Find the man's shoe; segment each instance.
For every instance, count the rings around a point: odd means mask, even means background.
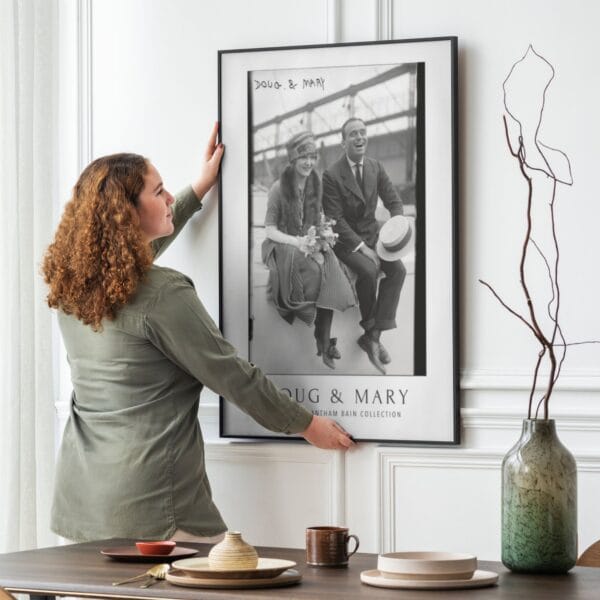
[[[322,360],[325,365],[331,369],[335,370],[335,364],[333,358],[326,353],[322,353]]]
[[[388,352],[383,345],[379,342],[378,345],[378,353],[380,361],[384,364],[388,364],[391,362],[391,358]]]
[[[336,369],[335,364],[333,359],[334,357],[330,353],[329,348],[324,352],[323,343],[318,339],[316,339],[317,351],[317,356],[321,356],[323,363],[331,369]]]
[[[381,374],[386,375],[386,370],[380,359],[379,354],[379,344],[371,339],[364,333],[358,340],[357,342],[361,349],[363,349],[367,354],[370,361],[378,370]]]
[[[341,354],[338,349],[336,345],[337,343],[337,338],[330,338],[329,343],[328,351],[327,352],[330,357],[334,359],[341,359]]]

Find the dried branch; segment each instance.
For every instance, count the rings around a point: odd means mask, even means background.
[[[543,396],[538,403],[536,407],[535,416],[535,417],[533,418],[538,419],[539,411],[541,406],[545,399],[545,396]],[[547,419],[547,416],[544,418]]]
[[[519,171],[527,185],[526,205],[525,209],[526,229],[522,245],[519,266],[520,285],[527,305],[528,316],[523,315],[508,305],[488,282],[479,279],[480,283],[488,288],[501,305],[511,314],[525,324],[540,344],[534,369],[528,407],[528,416],[538,418],[543,406],[543,418],[548,419],[550,398],[561,372],[569,345],[600,344],[600,340],[567,342],[559,321],[561,305],[561,288],[559,284],[560,251],[557,232],[555,207],[558,183],[572,186],[573,180],[570,160],[564,152],[541,142],[538,138],[546,105],[546,93],[555,76],[555,71],[552,65],[530,46],[524,56],[513,64],[503,84],[505,113],[503,119],[505,137],[509,154],[518,161]],[[534,173],[542,173],[552,180],[552,193],[548,204],[552,250],[548,247],[544,251],[532,236],[533,226]],[[535,249],[544,262],[551,290],[551,299],[544,305],[550,325],[543,324],[547,332],[542,329],[527,279],[526,268],[530,244]],[[542,363],[549,362],[549,371],[545,389],[533,409]],[[523,95],[518,85],[527,85],[532,93]],[[513,120],[513,137],[509,130],[508,117]],[[543,306],[540,301],[538,308],[542,310]]]
[[[528,250],[529,243],[531,243],[533,183],[532,178],[526,170],[525,151],[521,136],[519,139],[519,150],[516,157],[519,163],[519,169],[523,177],[527,183],[527,205],[526,216],[527,224],[525,238],[523,244],[519,269],[521,286],[525,297],[529,312],[532,327],[535,331],[536,338],[542,345],[544,349],[542,356],[547,352],[551,363],[551,374],[550,383],[553,380],[556,367],[556,359],[553,346],[544,334],[538,322],[536,315],[534,306],[526,279],[525,266]],[[530,394],[530,406],[536,389],[537,379],[541,358],[538,358],[535,371]],[[508,141],[509,136],[506,118],[504,116],[505,135]],[[541,401],[549,398],[548,392],[546,392]],[[545,418],[547,418],[546,410],[545,412]],[[543,405],[547,406],[547,402]]]
[[[551,342],[554,350],[557,332],[564,343],[565,339],[559,324],[560,292],[558,272],[560,255],[558,240],[556,229],[556,218],[554,210],[556,197],[557,181],[554,178],[550,206],[552,237],[554,244],[556,256],[555,265],[554,277],[553,281],[556,288],[556,301],[554,317],[554,321],[555,325]],[[560,359],[557,365],[553,365],[556,369],[550,375],[550,383],[546,397],[545,404],[545,414],[547,419],[549,399],[555,384],[558,379],[563,364],[566,357],[566,346],[564,346]]]
[[[534,145],[546,166],[547,170],[542,168],[536,167],[531,163],[527,161],[526,149],[522,143],[520,149],[522,158],[524,163],[530,171],[535,171],[544,173],[556,181],[568,185],[572,185],[573,181],[570,161],[567,154],[558,149],[550,146],[541,142],[538,137],[546,102],[546,93],[555,77],[555,70],[552,64],[542,56],[536,52],[531,44],[530,44],[524,56],[513,64],[508,74],[503,83],[503,89],[504,93],[503,102],[506,113],[517,123],[519,130],[519,140],[522,141],[523,135],[523,125],[519,117],[510,110],[508,106],[506,87],[508,82],[519,64],[526,58],[530,51],[539,59],[549,67],[551,74],[541,92],[541,106],[538,112],[538,119],[533,137]],[[557,177],[548,160],[541,148],[559,153],[565,160],[568,168],[569,180],[563,180]],[[514,157],[512,146],[509,141],[510,150]]]
[[[600,340],[588,340],[586,341],[572,342],[560,344],[555,344],[556,347],[563,347],[563,346],[567,347],[580,345],[593,344],[600,344]]]
[[[543,358],[546,352],[546,348],[542,346],[542,348],[538,354],[538,357],[534,371],[533,380],[530,392],[529,400],[528,405],[528,419],[531,419],[533,399],[534,394],[537,387],[537,380],[540,366]]]
[[[538,138],[546,101],[546,93],[555,75],[554,69],[548,61],[535,53],[531,45],[522,59],[513,64],[508,75],[503,84],[505,114],[503,118],[504,132],[509,153],[518,161],[519,170],[527,185],[526,224],[519,265],[520,285],[525,298],[529,315],[528,319],[509,306],[497,293],[491,285],[480,279],[479,281],[488,288],[505,309],[527,326],[541,346],[535,365],[529,398],[528,417],[531,418],[534,397],[536,393],[542,361],[547,357],[550,363],[550,371],[547,387],[537,404],[535,413],[536,419],[543,404],[544,418],[548,419],[548,403],[566,355],[566,341],[558,321],[560,305],[560,288],[558,284],[559,247],[556,233],[554,205],[557,183],[560,179],[544,153],[544,149],[560,153],[566,160],[570,180],[572,181],[570,163],[565,154],[541,143]],[[518,100],[509,106],[509,81],[518,65],[528,57],[530,50],[542,63],[530,58],[537,68],[543,63],[551,70],[541,93],[541,104],[534,104],[537,111],[537,122],[532,121],[530,106],[524,109]],[[553,190],[550,205],[550,216],[554,248],[556,257],[552,265],[538,244],[532,237],[533,172],[544,173],[553,180]],[[551,287],[551,298],[546,305],[546,311],[553,325],[550,339],[546,336],[537,317],[536,310],[529,287],[525,268],[531,243],[544,261]],[[532,153],[533,161],[537,161],[543,166],[537,166],[528,158],[524,138],[524,123],[529,133],[528,140],[533,140]],[[512,143],[508,125],[507,114],[519,126],[516,146]],[[557,338],[563,342],[562,353],[558,362],[556,357]],[[540,102],[538,89],[538,97],[533,98],[533,102]],[[523,75],[522,69],[516,79]],[[524,121],[519,118],[523,114]]]
[[[566,349],[571,344],[567,344],[561,328],[557,322],[557,330],[561,339],[562,344],[558,344],[553,341],[553,347],[562,347],[563,350],[558,365],[555,375],[554,380],[553,387],[560,375],[564,361],[566,357]]]
[[[549,317],[552,321],[556,323],[555,316],[552,314],[551,307],[556,297],[555,292],[555,287],[553,278],[551,268],[547,259],[543,252],[533,238],[531,238],[531,242],[544,262],[547,269],[548,276],[550,281],[552,293],[552,297],[547,304],[547,312]]]
[[[505,303],[499,295],[490,284],[480,278],[478,281],[483,285],[487,287],[502,306],[508,311],[525,324],[537,338],[537,333],[531,324],[521,315],[517,311],[513,309]]]
[[[557,296],[554,289],[558,287],[558,257],[555,265],[555,276],[553,277],[549,263],[546,257],[533,238],[532,242],[546,265],[549,279],[551,284],[552,296],[547,305],[547,312],[549,317],[554,323],[554,330],[551,342],[554,347],[563,346],[563,351],[560,358],[553,381],[553,386],[558,379],[566,356],[566,341],[563,334],[562,329],[558,321],[558,302],[554,315],[551,308],[554,301]],[[555,343],[557,333],[564,344],[561,345]],[[534,375],[534,388],[536,384],[537,372]],[[558,246],[555,244],[557,255],[558,256]],[[531,402],[532,392],[529,405],[531,411]]]

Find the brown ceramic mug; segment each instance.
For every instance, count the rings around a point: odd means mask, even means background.
[[[331,526],[315,526],[306,529],[306,561],[308,565],[315,566],[329,566],[334,567],[347,565],[349,557],[353,555],[358,549],[359,545],[359,538],[355,535],[349,535],[348,528]],[[348,548],[350,539],[353,539],[355,543],[354,549],[349,553]]]

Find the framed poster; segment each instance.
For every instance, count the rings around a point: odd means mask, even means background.
[[[314,414],[335,418],[356,440],[416,444],[457,444],[459,440],[456,232],[457,172],[457,39],[453,37],[382,42],[219,51],[219,120],[227,149],[221,171],[220,200],[220,266],[221,330],[243,356],[260,367],[277,385]],[[285,438],[263,428],[229,402],[220,399],[220,436],[247,438]]]

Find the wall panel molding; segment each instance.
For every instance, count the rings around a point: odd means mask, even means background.
[[[59,16],[65,31],[69,33],[69,53],[75,53],[76,57],[71,71],[64,58],[65,80],[61,102],[68,106],[63,119],[68,119],[69,123],[60,123],[62,136],[72,136],[61,149],[60,161],[65,172],[69,172],[72,165],[74,170],[73,174],[77,177],[93,158],[92,143],[92,76],[92,0],[78,0],[65,10],[63,5],[59,6]],[[58,390],[55,403],[57,442],[61,438],[64,425],[69,415],[72,386],[66,352],[63,344],[59,341],[60,335],[56,318],[53,316],[56,335],[56,348],[58,371]],[[56,211],[61,212],[64,204],[70,196],[73,180],[71,185],[66,186]],[[70,120],[76,117],[76,124]],[[69,103],[72,94],[73,104]],[[73,176],[69,173],[69,179]]]
[[[520,392],[529,390],[532,382],[531,372],[526,370],[515,370],[511,371],[505,370],[466,369],[461,372],[460,385],[461,390],[489,390],[516,391]],[[561,375],[555,386],[555,391],[595,392],[600,391],[600,370],[571,370]]]
[[[422,469],[446,471],[451,468],[463,471],[484,470],[498,471],[498,477],[505,451],[501,450],[457,449],[412,449],[379,447],[377,451],[378,469],[378,514],[377,518],[378,528],[378,543],[380,552],[390,552],[395,550],[395,537],[397,529],[396,515],[400,504],[395,491],[402,480],[402,471],[408,469]],[[587,473],[594,474],[600,473],[600,452],[575,454],[579,474]],[[498,495],[500,492],[500,483],[498,483]],[[459,489],[454,493],[460,493]]]
[[[516,409],[505,409],[478,407],[463,407],[460,412],[463,426],[472,429],[512,429],[521,423],[525,415],[525,406]],[[595,410],[575,406],[568,411],[562,410],[552,410],[551,416],[560,422],[561,428],[577,431],[600,431],[600,408]],[[205,403],[201,401],[199,409],[199,416],[202,422],[213,425],[218,425],[219,419],[219,405],[214,403]],[[61,415],[68,415],[71,400],[66,399],[56,403],[57,412]],[[518,389],[497,387],[493,388],[486,387],[482,389],[490,389],[500,391],[521,392],[524,390]],[[588,388],[584,391],[596,391]],[[70,390],[70,380],[68,384]]]
[[[78,30],[77,36],[78,78],[77,84],[78,112],[78,171],[80,172],[91,162],[93,155],[93,132],[92,128],[93,100],[92,92],[93,88],[92,39],[92,0],[78,0],[77,10]]]
[[[380,552],[394,552],[396,527],[396,513],[398,506],[396,495],[397,478],[401,477],[402,469],[413,468],[442,469],[491,469],[496,470],[500,469],[503,453],[474,450],[447,449],[441,450],[420,449],[416,450],[378,448],[378,492],[379,498],[377,505],[379,510],[378,519],[378,544]]]
[[[328,485],[326,492],[330,523],[342,525],[346,522],[345,505],[345,457],[343,451],[323,451],[308,445],[297,443],[276,444],[272,443],[245,443],[218,442],[206,441],[205,446],[205,456],[207,462],[227,462],[235,465],[269,463],[283,463],[292,466],[299,463],[304,464],[326,466]]]
[[[513,430],[520,427],[525,415],[523,410],[472,408],[461,408],[462,426],[467,429],[508,429]],[[561,431],[596,432],[600,433],[600,410],[596,411],[575,407],[568,412],[564,411],[552,411],[551,415],[558,423]]]
[[[393,0],[376,0],[376,40],[381,41],[393,39],[393,12],[394,4]]]
[[[478,339],[485,332],[477,323],[486,315],[477,296],[475,301],[473,339],[466,341],[473,351],[461,374],[463,446],[439,448],[394,447],[362,444],[350,453],[322,451],[300,442],[236,441],[218,439],[219,411],[216,395],[203,391],[198,414],[205,439],[205,457],[228,512],[240,498],[231,495],[231,488],[250,494],[254,506],[263,500],[272,512],[266,516],[283,525],[289,522],[289,505],[277,504],[278,492],[299,507],[299,515],[314,515],[367,533],[364,545],[369,552],[393,548],[393,544],[412,543],[424,534],[421,524],[429,518],[433,535],[439,535],[440,546],[452,541],[461,523],[457,517],[445,533],[438,525],[445,516],[437,509],[447,498],[448,514],[456,518],[461,506],[474,514],[464,516],[464,534],[482,542],[479,524],[484,523],[493,530],[487,537],[495,544],[500,519],[492,519],[500,508],[499,470],[505,451],[518,438],[532,375],[516,357],[504,354],[498,359],[479,353]],[[478,168],[470,170],[466,187],[475,200],[499,166],[486,158],[497,125],[494,115],[487,114],[486,90],[504,73],[505,53],[510,45],[500,26],[482,34],[480,25],[490,12],[470,1],[470,10],[459,16],[447,2],[402,4],[393,0],[325,0],[307,19],[297,23],[289,7],[268,11],[282,4],[269,0],[260,9],[271,29],[302,37],[311,34],[312,44],[425,37],[454,33],[478,56],[487,56],[485,70],[475,59],[465,64],[474,84],[463,99],[478,117],[474,126],[463,132],[469,140],[468,148],[483,148],[472,155]],[[114,20],[114,7],[119,1],[75,0],[71,5],[70,24],[73,50],[77,44],[77,63],[73,57],[71,90],[73,98],[67,114],[73,122],[72,162],[82,170],[120,130],[121,124],[107,108],[112,103],[107,55],[113,47],[129,49],[127,32],[135,25],[136,11],[123,9],[122,19]],[[600,403],[596,402],[600,386],[600,368],[589,362],[587,370],[565,369],[556,387],[550,415],[557,420],[559,435],[576,455],[582,483],[582,531],[597,531],[599,520],[593,503],[600,486]],[[493,192],[484,204],[473,201],[473,215],[464,222],[472,248],[484,254],[474,263],[467,259],[466,271],[497,257],[485,252],[489,239],[480,232],[496,223],[484,209],[498,205]],[[176,44],[158,55],[170,64],[180,64],[179,71],[195,72],[199,61],[196,44]],[[167,19],[157,3],[148,3],[146,16],[155,28],[176,39],[182,19]],[[248,48],[261,36],[240,22],[219,29],[217,40],[226,34],[230,48],[239,34],[249,41]],[[126,81],[130,67],[143,62],[123,51],[111,58],[117,80]],[[566,52],[577,37],[576,27],[587,27],[585,11],[573,10],[573,25],[557,43]],[[180,9],[199,28],[206,27],[205,9],[192,0],[182,0]],[[70,378],[66,377],[57,411],[63,425],[69,414]],[[210,263],[205,293],[218,295],[217,271]],[[162,90],[148,108],[149,114],[161,115],[161,103],[170,99]],[[144,39],[139,55],[156,54],[152,39]],[[493,13],[503,27],[515,25],[500,8]],[[264,513],[248,517],[248,526],[261,530]],[[548,12],[542,20],[546,31],[552,31],[558,20]],[[131,96],[123,103],[123,115],[138,113]],[[133,128],[128,138],[152,144],[140,129]],[[210,36],[202,36],[202,51],[212,52],[215,42]],[[209,111],[214,99],[200,101],[200,109]],[[183,264],[188,262],[185,247],[176,257]],[[248,482],[248,488],[237,487],[238,475]],[[248,4],[236,1],[233,6],[245,12]],[[176,173],[178,159],[166,166]],[[179,111],[183,117],[171,116],[184,124],[186,111]],[[276,35],[277,43],[285,43],[286,35]],[[536,10],[525,9],[526,16],[533,17]],[[518,35],[526,35],[527,28],[524,24]],[[279,529],[268,535],[281,536]]]
[[[460,412],[463,427],[471,429],[512,429],[519,428],[525,415],[523,407],[516,409],[510,409],[463,407]],[[553,410],[551,415],[559,424],[561,430],[565,430],[585,432],[594,431],[600,432],[600,410],[591,410],[587,408],[574,407],[568,411],[562,410]],[[215,404],[204,404],[200,403],[199,415],[202,422],[207,422],[218,425],[219,415],[219,406]]]
[[[341,29],[342,17],[341,0],[327,0],[327,43],[332,44],[341,42]]]

